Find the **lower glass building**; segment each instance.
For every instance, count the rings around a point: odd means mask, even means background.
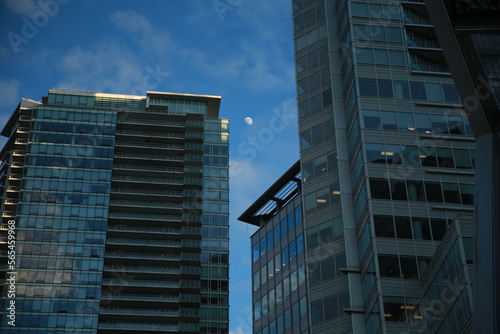
[[[116,333],[126,331],[132,333],[168,332],[183,333],[228,333],[228,119],[218,119],[220,96],[148,92],[146,96],[132,96],[83,91],[53,89],[39,102],[23,98],[1,133],[9,139],[1,152],[1,171],[2,221],[0,243],[2,260],[1,275],[3,282],[1,332],[38,333]]]

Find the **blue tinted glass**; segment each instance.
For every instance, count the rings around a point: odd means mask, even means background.
[[[287,222],[286,218],[282,220],[280,224],[281,226],[281,238],[285,237],[286,236],[288,231],[287,228]]]
[[[290,212],[292,213],[288,214],[287,218],[288,224],[288,230],[291,231],[292,231],[295,225],[295,221],[294,212]]]
[[[426,100],[427,98],[424,83],[422,82],[416,82],[412,81],[411,83],[410,81],[410,87],[412,98],[413,99]]]
[[[360,95],[363,96],[371,96],[375,97],[378,96],[377,87],[377,83],[375,79],[363,78],[359,78],[359,85]]]
[[[273,234],[271,230],[267,235],[267,249],[273,248],[272,247],[274,243],[273,242]]]
[[[301,233],[297,238],[296,240],[297,242],[297,254],[301,254],[302,253],[304,249],[303,236]]]
[[[278,224],[274,227],[273,231],[274,237],[274,243],[275,243],[279,242],[280,238],[280,224]]]
[[[300,205],[295,208],[295,220],[297,225],[301,223],[302,223],[302,209],[301,205]]]

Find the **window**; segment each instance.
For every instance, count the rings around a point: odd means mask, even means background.
[[[377,83],[375,79],[363,78],[359,78],[359,85],[360,95],[365,96],[371,96],[376,97],[378,96],[377,87]]]
[[[323,223],[318,226],[319,234],[318,233],[319,240],[319,244],[325,244],[330,242],[333,240],[332,233],[331,223],[330,222],[326,222],[324,223]]]
[[[448,148],[437,148],[436,150],[438,163],[439,167],[455,168],[453,167],[455,167],[453,159],[452,150]]]
[[[444,201],[447,203],[454,203],[461,204],[461,200],[459,191],[458,186],[458,184],[454,183],[442,183],[442,188],[444,197]]]
[[[320,323],[324,321],[323,308],[323,302],[324,301],[321,300],[311,303],[311,312],[312,324],[315,325]]]
[[[399,127],[398,125],[398,129],[401,131],[415,131],[415,124],[413,118],[413,114],[409,113],[399,112],[397,112],[397,116]]]
[[[384,131],[385,130],[398,130],[397,122],[396,117],[396,113],[394,112],[387,111],[383,111],[381,112],[382,116],[382,121]]]
[[[334,257],[331,257],[326,259],[321,262],[321,280],[324,281],[332,279],[335,277],[335,270]]]
[[[408,197],[410,201],[421,201],[425,202],[426,200],[424,189],[424,186],[422,181],[412,181],[408,180],[407,183],[407,187]]]
[[[428,203],[429,202],[434,202],[441,203],[444,201],[443,200],[440,183],[434,182],[425,182],[426,194]]]
[[[474,185],[470,184],[460,184],[460,189],[462,204],[466,204],[473,205],[474,203]]]
[[[450,134],[465,134],[465,127],[463,122],[463,118],[460,116],[454,116],[448,115],[447,117],[448,121],[448,125]]]
[[[430,115],[431,122],[432,128],[432,132],[437,133],[447,133],[449,132],[448,127],[448,123],[445,117],[445,115]]]
[[[406,188],[405,181],[403,180],[390,180],[392,200],[407,200]]]
[[[442,219],[430,219],[432,230],[433,241],[434,240],[442,240],[443,237],[446,232],[447,228],[447,224],[446,220]]]
[[[392,216],[374,216],[374,219],[375,233],[377,237],[389,237],[394,238],[395,236],[395,232],[394,227],[393,220]]]
[[[378,79],[377,82],[378,82],[379,96],[379,97],[384,98],[393,98],[393,93],[392,82],[389,80],[382,79]]]
[[[325,321],[327,321],[335,318],[339,316],[339,311],[338,300],[336,295],[332,295],[324,299],[324,309],[328,311],[326,312],[325,313]]]
[[[454,160],[456,168],[465,168],[469,169],[472,168],[471,162],[469,154],[469,151],[465,149],[453,149],[453,152]]]
[[[387,179],[370,179],[370,181],[371,197],[375,199],[390,199],[389,185]]]
[[[443,101],[443,98],[441,89],[441,85],[438,83],[425,83],[427,99],[430,101]]]
[[[420,164],[420,160],[418,148],[417,146],[405,145],[402,148],[402,155],[403,163],[409,165],[414,165],[419,166]]]
[[[429,223],[428,218],[412,218],[412,222],[414,239],[423,240],[432,240],[431,235]]]
[[[387,163],[385,151],[384,144],[372,143],[367,143],[365,144],[366,148],[366,151],[367,161],[373,163]]]
[[[311,130],[307,130],[301,133],[301,149],[304,150],[310,148],[312,145]]]
[[[254,245],[253,248],[252,254],[253,262],[257,261],[260,256],[259,243],[258,243]]]
[[[424,147],[419,147],[421,164],[423,166],[437,166],[437,162],[435,148],[426,146],[422,146]]]
[[[314,286],[320,283],[321,283],[321,277],[320,264],[318,261],[317,263],[309,264],[308,266],[309,282],[310,286]]]
[[[398,99],[411,99],[411,97],[409,85],[407,81],[393,81],[394,97]],[[412,114],[406,113],[407,114],[411,115]]]
[[[315,227],[309,228],[307,231],[307,245],[308,249],[312,249],[319,245],[318,234],[318,230],[316,225]]]
[[[427,99],[424,83],[422,82],[416,82],[412,81],[411,83],[410,81],[410,89],[412,97],[412,99],[425,100]]]
[[[382,125],[381,120],[380,111],[372,110],[364,110],[362,111],[363,117],[364,128],[371,129],[382,129]]]
[[[415,118],[416,128],[418,132],[425,133],[429,133],[432,131],[430,123],[430,118],[428,114],[415,114],[414,116]]]
[[[397,256],[389,255],[378,255],[380,274],[381,277],[398,278],[400,277],[400,270],[398,258]]]
[[[395,222],[397,238],[413,239],[412,238],[412,229],[411,225],[410,218],[406,217],[395,217]]]
[[[442,84],[442,87],[444,95],[445,101],[451,102],[455,102],[459,103],[460,101],[460,99],[457,91],[454,85],[446,84]]]

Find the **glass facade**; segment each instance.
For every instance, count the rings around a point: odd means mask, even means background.
[[[361,332],[372,333],[427,332],[425,315],[411,312],[423,299],[419,282],[450,222],[459,214],[472,213],[474,202],[474,137],[446,65],[423,2],[293,0],[293,9],[297,86],[303,179],[302,185],[308,277],[311,333],[336,333]],[[337,318],[322,313],[331,298],[345,301]],[[334,254],[317,250],[321,243]],[[337,256],[344,256],[340,267],[348,270],[339,271]],[[336,281],[336,289],[331,288],[330,280]],[[337,157],[326,161],[329,154]]]
[[[270,288],[286,283],[286,276],[279,282],[265,283],[264,296],[261,291],[265,276],[257,274],[266,268],[260,259],[267,256],[268,221],[252,238],[254,261],[254,333],[312,333],[316,334],[347,333],[434,333],[434,319],[420,307],[425,302],[426,286],[430,265],[439,255],[439,246],[456,217],[474,213],[475,196],[474,191],[475,139],[438,43],[423,1],[359,0],[292,0],[301,165],[301,200],[303,209],[304,259],[308,325],[291,322],[288,327],[270,327],[266,330],[265,324],[278,320],[278,314],[272,314],[262,305]],[[465,308],[469,290],[461,297],[454,300],[453,317],[441,327],[442,332],[457,333],[460,326],[459,315],[470,315]],[[460,252],[471,245],[471,239],[456,244]],[[434,280],[442,283],[445,279],[438,275]]]
[[[3,224],[1,231],[2,256],[11,267],[3,267],[3,276],[15,278],[14,290],[2,295],[2,310],[15,303],[15,327],[3,316],[2,328],[11,332],[36,333],[88,332],[93,333],[141,332],[228,333],[228,120],[217,118],[220,97],[154,92],[142,97],[67,90],[51,90],[41,103],[23,99],[1,134],[10,138],[2,151]]]

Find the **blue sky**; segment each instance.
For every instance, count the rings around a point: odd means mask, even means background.
[[[298,159],[298,148],[290,0],[162,0],[137,1],[63,0],[2,0],[0,6],[0,124],[4,124],[22,97],[38,100],[51,88],[66,88],[96,90],[108,93],[144,95],[147,90],[216,95],[222,95],[221,116],[231,120],[231,212],[230,303],[231,331],[238,334],[251,333],[251,313],[250,237],[256,229],[235,220],[255,199]],[[253,125],[245,124],[244,117],[253,118]]]

